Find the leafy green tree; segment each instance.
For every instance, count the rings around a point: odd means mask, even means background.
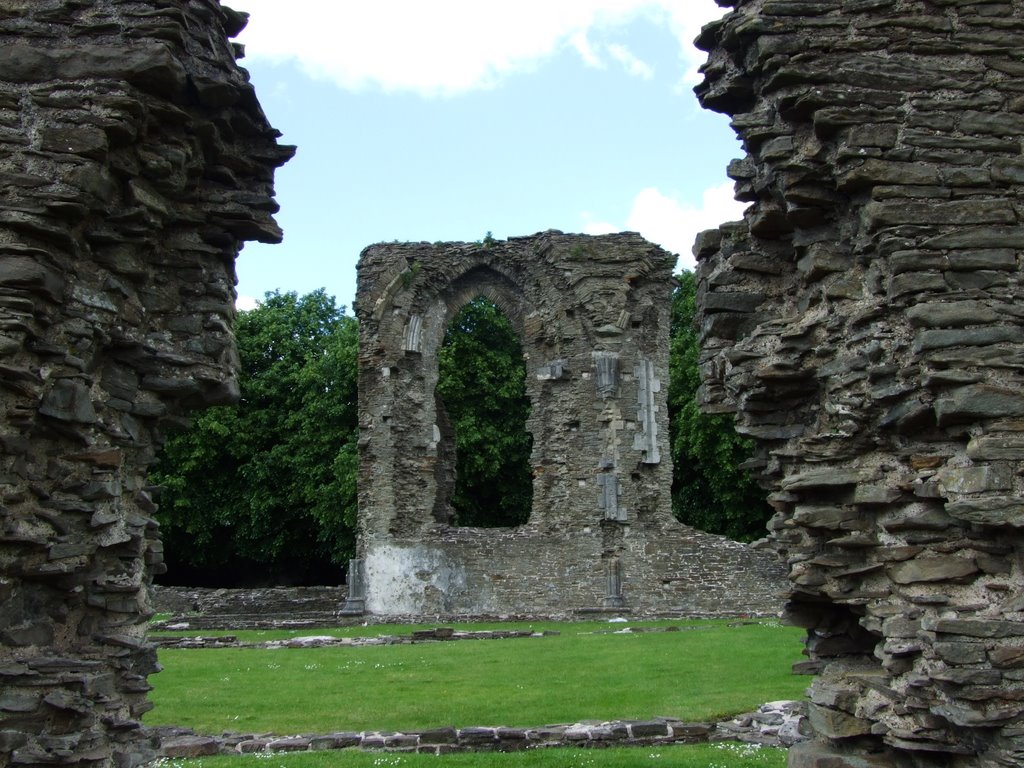
[[[454,429],[457,458],[457,478],[451,501],[457,524],[487,527],[519,525],[527,521],[532,503],[532,479],[530,465],[532,438],[525,426],[530,410],[530,402],[525,390],[525,365],[519,340],[507,317],[491,302],[481,296],[466,305],[451,322],[439,355],[439,380],[437,391]]]
[[[239,570],[260,574],[264,582],[323,580],[323,572],[337,571],[353,551],[356,509],[357,378],[358,325],[322,289],[301,297],[294,293],[270,292],[256,309],[240,313],[236,329],[241,365],[239,404],[210,410],[197,417],[189,430],[170,437],[152,479],[164,488],[159,516],[173,582],[175,565],[198,570],[227,586]]]
[[[340,565],[352,554],[356,524],[358,331],[356,322],[321,289],[308,295],[269,293],[258,309],[240,313],[236,330],[241,360],[241,401],[236,405],[203,412],[190,430],[170,436],[152,479],[164,488],[159,515],[171,572],[189,570],[216,585],[258,581],[269,583],[325,581],[324,574],[341,575]],[[525,367],[519,341],[507,318],[490,302],[480,297],[463,308],[450,325],[440,354],[438,394],[454,428],[459,475],[451,500],[459,525],[514,526],[527,521],[532,501],[531,438],[525,427],[531,405],[525,391]],[[693,322],[696,284],[692,273],[683,273],[674,297],[669,402],[674,473],[673,508],[677,518],[696,527],[746,540],[760,536],[770,512],[761,489],[737,466],[750,456],[751,444],[735,435],[730,417],[703,415],[696,406],[699,348]]]
[[[699,384],[699,344],[695,321],[696,280],[693,273],[684,271],[678,278],[679,284],[673,296],[669,400],[671,450],[674,467],[672,496],[674,514],[680,521],[705,531],[722,534],[738,540],[751,540],[764,536],[766,523],[772,512],[765,499],[765,493],[739,465],[752,456],[753,444],[735,433],[732,416],[704,414],[698,408],[696,395]]]

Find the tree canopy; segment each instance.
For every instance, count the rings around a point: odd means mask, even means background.
[[[764,536],[766,524],[772,512],[765,499],[765,493],[740,465],[752,456],[753,444],[735,433],[732,416],[702,413],[696,401],[699,384],[699,341],[695,325],[696,280],[693,272],[684,272],[678,276],[678,286],[673,294],[670,370],[669,403],[671,451],[673,462],[672,512],[679,520],[702,530],[748,541]]]
[[[463,307],[449,325],[439,356],[439,380],[437,391],[454,429],[457,460],[456,485],[451,498],[456,524],[489,527],[518,525],[527,522],[532,504],[532,479],[530,461],[532,438],[525,428],[531,405],[525,390],[526,369],[518,336],[507,317],[489,299],[478,297]]]
[[[358,325],[322,289],[301,297],[294,293],[270,292],[255,310],[240,312],[236,330],[241,363],[241,400],[234,406],[212,409],[198,416],[189,430],[171,436],[151,477],[163,489],[160,513],[169,570],[166,582],[228,586],[261,583],[329,583],[340,578],[353,551],[356,527]],[[525,429],[531,406],[525,391],[525,364],[516,331],[499,308],[482,296],[468,303],[451,322],[439,355],[438,400],[453,426],[458,472],[451,499],[456,525],[511,526],[527,521],[532,503],[531,434]],[[697,406],[699,344],[694,323],[696,283],[693,273],[683,272],[673,298],[668,402],[674,478],[672,489],[673,514],[689,525],[744,541],[762,536],[770,511],[763,492],[739,466],[751,455],[751,444],[734,433],[730,416],[703,414]]]
[[[241,400],[234,406],[212,409],[198,416],[189,430],[170,437],[152,477],[163,489],[159,514],[171,577],[202,579],[205,572],[222,581],[321,581],[342,576],[341,566],[353,552],[356,507],[357,375],[358,324],[321,289],[300,298],[294,293],[269,293],[255,310],[239,312],[236,332],[241,362]]]

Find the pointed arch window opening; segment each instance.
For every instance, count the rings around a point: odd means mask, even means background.
[[[526,386],[526,367],[520,337],[505,311],[481,290],[453,314],[438,354],[438,381],[434,394],[440,435],[437,520],[457,526],[507,528],[524,524],[529,521],[533,499],[531,460],[533,439],[527,427],[531,406]]]

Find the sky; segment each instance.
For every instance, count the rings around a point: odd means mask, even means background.
[[[269,291],[295,291],[301,295],[322,287],[350,308],[355,294],[356,266],[361,249],[376,242],[503,239],[551,229],[592,234],[634,230],[680,256],[679,268],[692,268],[690,249],[697,232],[742,216],[724,168],[742,153],[725,117],[701,110],[692,91],[705,55],[691,46],[702,25],[724,13],[712,0],[264,0],[225,0],[225,5],[250,14],[249,25],[236,40],[246,46],[243,60],[271,124],[283,133],[281,143],[298,145],[297,154],[276,175],[277,219],[286,233],[282,245],[246,244],[237,262],[239,307],[248,310]]]

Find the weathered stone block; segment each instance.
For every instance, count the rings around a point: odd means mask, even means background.
[[[937,473],[936,478],[940,488],[944,493],[973,494],[988,491],[1007,491],[1013,486],[1014,473],[1011,467],[1005,464],[965,467],[945,467]]]
[[[458,732],[452,727],[433,729],[421,732],[419,736],[419,744],[450,744],[457,743],[458,739]]]
[[[986,638],[1024,637],[1024,623],[992,619],[959,619],[927,618],[922,621],[922,628],[939,634],[952,635],[961,635],[969,637]]]
[[[906,313],[907,318],[916,326],[943,327],[990,324],[999,321],[999,314],[988,306],[979,301],[956,301],[947,303],[937,302],[926,302],[909,307]]]
[[[219,754],[220,744],[216,738],[207,736],[191,735],[181,735],[164,739],[161,744],[161,753],[163,757],[172,758],[194,758]]]
[[[904,163],[887,161],[876,159],[867,159],[860,164],[851,168],[839,177],[839,188],[845,190],[888,184],[935,185],[942,183],[939,166],[925,163]]]
[[[808,707],[808,718],[815,732],[832,739],[842,739],[871,733],[871,722],[854,716],[847,712],[811,703]]]
[[[927,330],[919,332],[916,337],[913,348],[915,352],[920,352],[954,346],[983,346],[1004,343],[1018,343],[1024,340],[1024,329],[1013,327],[991,327],[989,328],[954,330]]]
[[[987,223],[996,225],[1013,223],[1017,218],[1011,205],[1001,200],[965,200],[952,202],[934,203],[868,203],[864,209],[865,224],[871,229],[877,229],[889,226],[912,224],[970,224]]]
[[[63,296],[64,278],[44,261],[28,256],[16,256],[4,253],[0,263],[0,285],[5,285],[10,288],[23,287],[38,293],[51,300],[58,300]]]
[[[989,495],[982,498],[974,499],[963,499],[945,504],[946,512],[952,517],[981,525],[1000,526],[1024,527],[1024,498],[1017,496],[993,496]]]
[[[1024,667],[1024,647],[1020,646],[997,645],[988,652],[988,656],[994,665],[1000,668],[1019,668]]]
[[[974,642],[936,642],[931,645],[933,653],[948,664],[960,665],[973,664],[980,664],[986,660],[986,650],[984,645]]]
[[[985,418],[1014,417],[1024,415],[1024,394],[1008,388],[979,384],[956,388],[947,395],[936,400],[935,409],[940,426]]]
[[[858,514],[855,510],[843,507],[825,506],[797,505],[794,510],[793,518],[794,522],[813,528],[842,529],[845,524],[857,519]]]
[[[472,727],[459,729],[458,734],[458,739],[460,744],[469,745],[488,745],[497,741],[497,735],[495,729],[491,728]]]
[[[948,720],[958,726],[971,728],[996,726],[1002,722],[1014,719],[1024,712],[1024,706],[1016,705],[998,705],[984,708],[967,706],[952,702],[937,705],[932,709],[935,714]]]
[[[311,739],[303,737],[290,737],[271,740],[267,745],[267,750],[274,752],[293,752],[308,751],[311,746]]]
[[[95,158],[102,158],[108,149],[107,134],[98,128],[86,125],[63,127],[49,127],[44,129],[40,138],[41,142],[41,148],[46,151],[72,154]]]
[[[789,491],[824,488],[835,488],[845,486],[854,485],[868,478],[862,472],[855,470],[824,469],[809,471],[799,475],[786,477],[781,483],[781,489]]]
[[[1024,460],[1024,434],[1014,433],[999,433],[970,438],[966,447],[967,454],[973,461],[1006,460]]]
[[[661,737],[669,735],[668,725],[663,722],[637,722],[629,724],[630,732],[634,738],[640,738]]]
[[[90,424],[97,420],[97,415],[92,403],[89,387],[81,381],[70,379],[58,379],[43,398],[39,410],[40,414],[62,421]]]

